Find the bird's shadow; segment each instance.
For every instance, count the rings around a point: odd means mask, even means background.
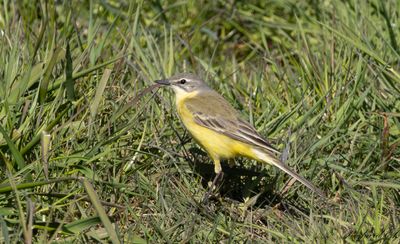
[[[300,200],[299,196],[296,192],[293,194],[283,194],[277,190],[276,186],[277,178],[269,175],[267,170],[264,170],[260,167],[249,168],[244,166],[243,161],[237,160],[233,166],[227,162],[220,162],[224,173],[223,178],[217,185],[217,191],[214,199],[218,199],[218,195],[225,199],[227,198],[235,202],[243,203],[246,198],[251,200],[251,206],[257,208],[272,208],[280,211],[284,211],[292,215],[307,214],[311,212],[310,206],[306,201]],[[190,148],[187,160],[194,173],[199,174],[202,178],[202,185],[205,190],[209,191],[209,182],[213,181],[215,177],[214,167],[207,153],[197,148]],[[328,207],[327,202],[318,200],[318,206],[323,206]]]
[[[244,166],[241,160],[236,160],[234,164],[231,164],[226,161],[222,161],[221,164],[224,174],[222,180],[217,185],[218,193],[221,197],[228,198],[235,201],[242,202],[247,198],[251,198],[257,196],[254,206],[258,207],[275,206],[282,202],[282,196],[274,192],[276,179],[269,177],[267,172],[259,167],[249,168]],[[188,160],[190,166],[194,172],[202,177],[202,184],[205,189],[209,190],[209,182],[212,182],[215,176],[214,169],[214,165],[210,163],[210,159],[206,153],[197,148],[190,148],[189,151],[191,156]]]

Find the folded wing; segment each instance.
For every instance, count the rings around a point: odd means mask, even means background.
[[[244,120],[239,117],[238,113],[222,96],[215,92],[204,94],[199,94],[192,98],[188,98],[185,102],[187,109],[193,114],[195,123],[207,128],[225,135],[233,139],[255,146],[262,148],[270,152],[279,153],[273,146],[256,131],[254,127]]]

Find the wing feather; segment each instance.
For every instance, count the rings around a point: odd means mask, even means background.
[[[263,148],[274,153],[280,153],[272,145],[257,132],[253,126],[246,121],[240,118],[238,113],[222,96],[215,92],[210,95],[210,91],[208,94],[199,94],[196,96],[185,100],[185,104],[188,110],[193,114],[194,120],[199,125],[215,131],[242,142],[259,147]]]

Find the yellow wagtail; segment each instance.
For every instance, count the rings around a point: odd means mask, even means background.
[[[154,81],[159,84],[169,86],[174,90],[176,97],[176,105],[179,116],[184,125],[195,139],[208,153],[214,162],[214,168],[217,175],[216,178],[221,174],[222,170],[220,160],[243,156],[262,162],[272,164],[290,175],[313,191],[321,196],[325,196],[323,192],[303,177],[299,175],[278,159],[275,155],[280,153],[270,145],[255,129],[251,124],[241,118],[236,110],[219,94],[211,88],[201,79],[195,75],[187,73],[176,75],[170,78]]]

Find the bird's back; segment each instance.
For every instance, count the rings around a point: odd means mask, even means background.
[[[239,142],[262,148],[274,153],[279,153],[265,139],[260,136],[253,126],[246,121],[240,118],[239,113],[218,93],[210,89],[210,90],[199,92],[186,97],[177,102],[178,108],[178,113],[180,113],[182,121],[192,134],[194,134],[189,127],[193,127],[192,123],[198,126],[204,127]]]

